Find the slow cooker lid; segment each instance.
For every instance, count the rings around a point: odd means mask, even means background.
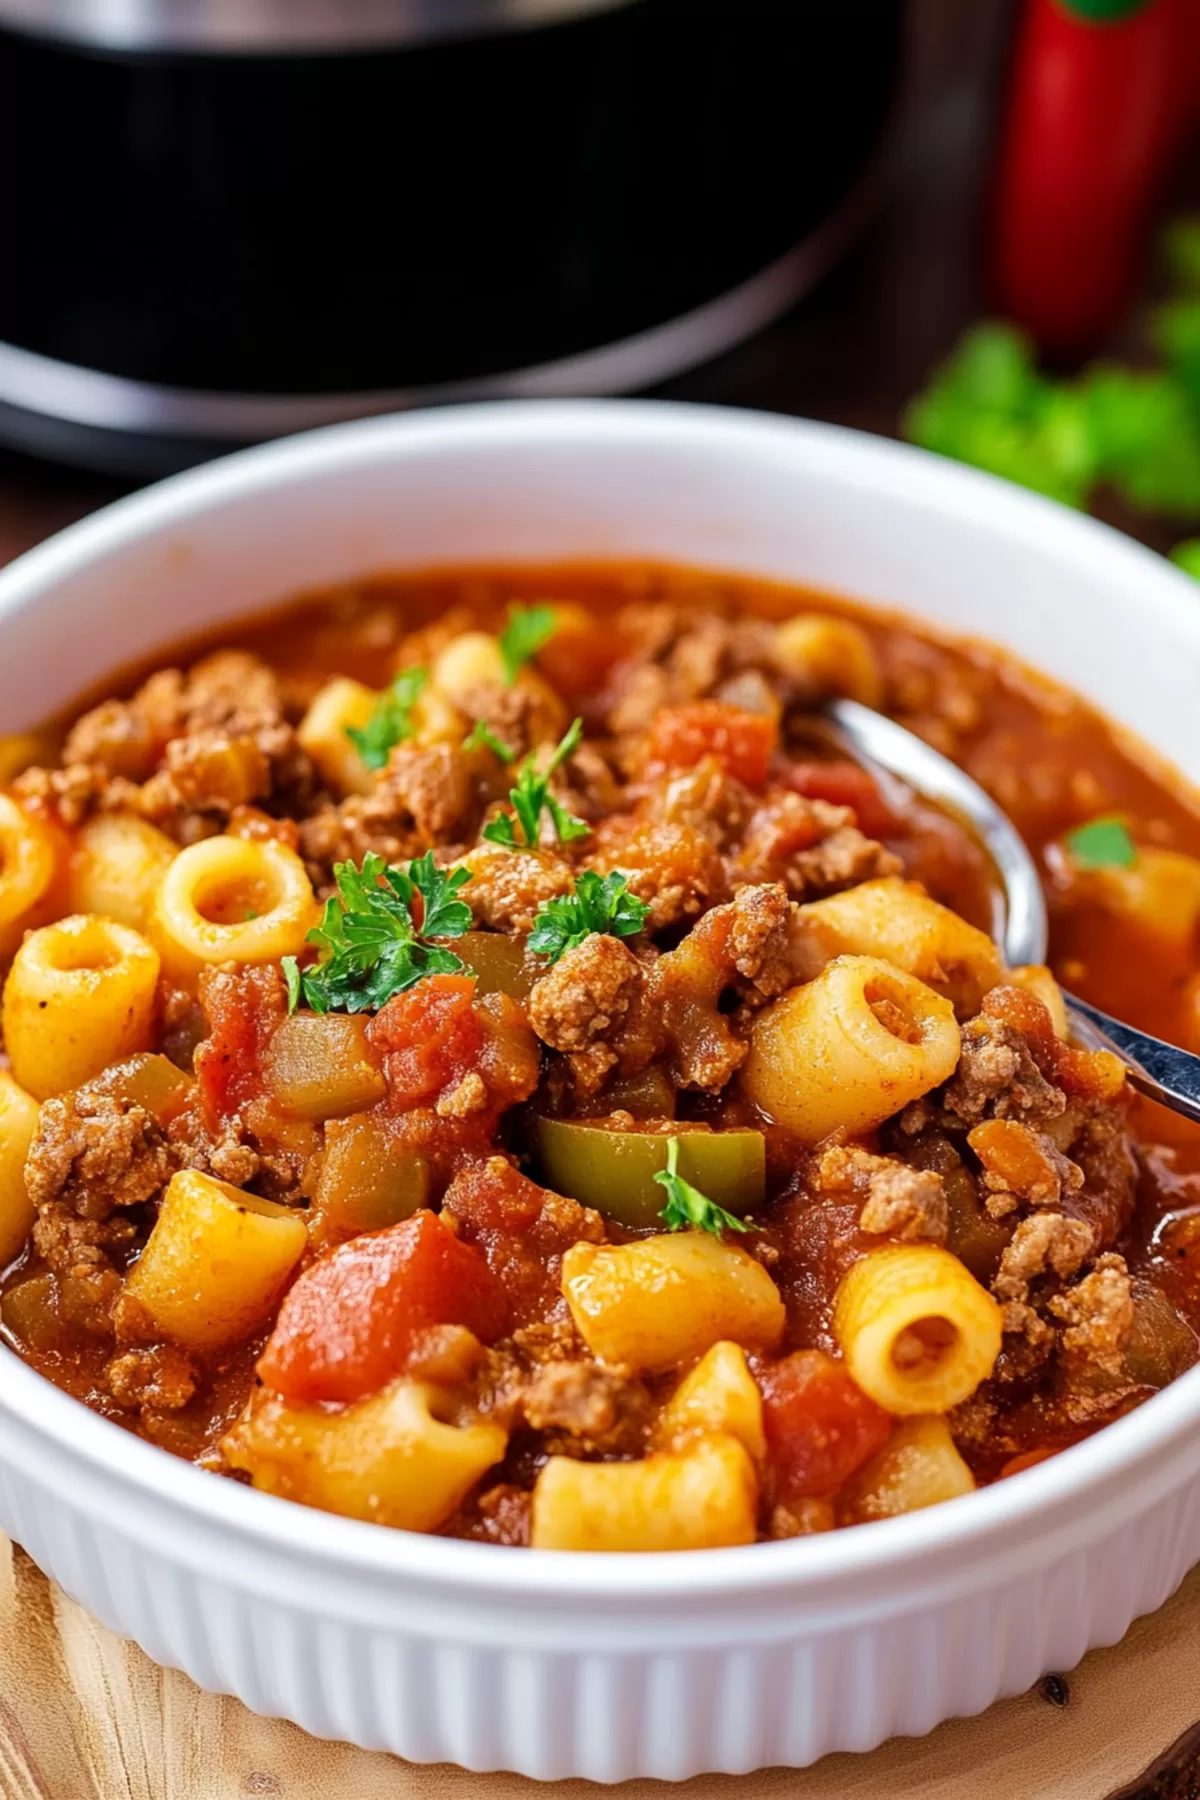
[[[520,29],[563,22],[633,4],[637,0],[0,0],[0,25],[82,46],[125,52],[283,53],[355,50]]]

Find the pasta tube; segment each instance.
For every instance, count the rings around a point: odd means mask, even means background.
[[[967,1398],[990,1373],[1001,1347],[1002,1309],[950,1251],[928,1244],[895,1244],[871,1251],[854,1264],[841,1282],[835,1298],[833,1328],[851,1374],[863,1392],[893,1416],[944,1413]]]

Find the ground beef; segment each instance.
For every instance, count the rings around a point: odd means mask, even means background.
[[[1067,1218],[1057,1212],[1041,1211],[1020,1221],[1002,1255],[993,1290],[1001,1301],[1025,1302],[1028,1298],[1031,1282],[1048,1273],[1062,1280],[1076,1273],[1093,1250],[1093,1233],[1084,1222]]]
[[[34,810],[42,812],[66,828],[73,829],[82,824],[112,789],[111,779],[99,765],[73,762],[53,771],[38,766],[25,770],[13,783],[13,793]]]
[[[774,883],[741,888],[729,907],[708,915],[726,914],[728,922],[727,953],[733,971],[746,995],[768,1000],[781,994],[795,982],[795,962],[792,938],[795,912],[782,887]]]
[[[538,909],[547,901],[573,892],[574,872],[567,862],[549,853],[512,850],[490,843],[481,843],[462,858],[461,865],[469,870],[472,879],[460,893],[480,925],[499,931],[522,933],[531,932]]]
[[[529,1490],[503,1481],[487,1489],[473,1503],[469,1503],[442,1529],[446,1535],[510,1547],[528,1547],[531,1535],[531,1495]]]
[[[269,797],[273,788],[272,768],[262,745],[249,733],[234,735],[220,728],[210,728],[171,740],[165,750],[162,770],[144,790],[140,810],[147,815],[191,810],[228,816],[234,809]]]
[[[985,1203],[990,1216],[1000,1219],[1017,1210],[1018,1205],[1059,1207],[1065,1196],[1077,1192],[1084,1182],[1084,1171],[1070,1159],[1045,1135],[1014,1119],[994,1119],[975,1127],[968,1135],[968,1143],[980,1160]]]
[[[753,793],[728,772],[723,762],[715,756],[705,756],[692,768],[663,775],[650,784],[638,804],[638,816],[647,823],[689,827],[720,849],[737,843],[760,801]]]
[[[426,746],[397,745],[369,794],[352,796],[336,805],[326,805],[300,824],[300,848],[319,886],[328,885],[335,862],[350,860],[360,865],[368,853],[378,854],[390,862],[402,862],[447,839],[466,835],[466,820],[472,808],[471,759],[459,748],[444,743]]]
[[[902,866],[899,858],[856,828],[852,810],[785,791],[769,794],[749,822],[739,849],[729,862],[730,879],[735,882],[780,882],[795,901],[811,900],[865,880],[897,874]]]
[[[601,1365],[589,1356],[570,1324],[536,1325],[520,1331],[490,1351],[476,1381],[479,1409],[513,1433],[526,1429],[546,1434],[545,1452],[579,1457],[640,1455],[647,1447],[653,1408],[648,1389],[627,1370]]]
[[[1049,1299],[1049,1309],[1066,1328],[1061,1335],[1061,1350],[1068,1363],[1077,1363],[1114,1378],[1122,1375],[1122,1348],[1133,1324],[1134,1314],[1131,1280],[1123,1257],[1110,1252],[1100,1255],[1091,1271],[1072,1287]]]
[[[235,805],[267,800],[299,815],[310,810],[319,789],[316,775],[287,718],[277,678],[267,665],[251,653],[230,650],[203,659],[186,675],[176,668],[156,672],[127,702],[108,700],[81,717],[67,737],[62,771],[28,771],[23,792],[53,809],[64,824],[77,825],[95,806],[132,811],[162,827],[182,842],[191,842],[220,825]]]
[[[94,765],[107,774],[137,781],[146,779],[153,769],[161,743],[146,712],[139,706],[110,698],[84,714],[69,731],[63,747],[63,763]]]
[[[1022,1032],[983,1011],[964,1025],[959,1065],[953,1078],[942,1091],[942,1104],[948,1116],[959,1124],[974,1125],[986,1118],[1016,1118],[1038,1127],[1062,1115],[1067,1100],[1062,1090],[1049,1082],[1041,1071]]]
[[[110,1392],[119,1405],[131,1410],[142,1409],[151,1412],[166,1412],[179,1410],[188,1404],[196,1391],[198,1374],[189,1357],[175,1346],[158,1345],[150,1348],[129,1350],[114,1358],[105,1369],[105,1380]]]
[[[746,1012],[783,992],[796,981],[794,942],[795,909],[781,886],[770,884],[740,889],[731,903],[707,911],[677,948],[650,965],[645,1009],[671,1046],[674,1072],[680,1084],[712,1091],[724,1086],[745,1058],[748,1047],[739,1019],[731,1019],[720,1007],[727,993],[741,999]]]
[[[44,1102],[26,1166],[26,1182],[31,1201],[40,1212],[57,1203],[84,1220],[105,1221],[117,1210],[137,1206],[155,1197],[178,1165],[161,1130],[147,1111],[121,1098],[83,1090]]]
[[[897,1159],[878,1156],[858,1146],[833,1146],[819,1157],[815,1174],[822,1192],[861,1196],[860,1229],[872,1235],[883,1235],[906,1241],[945,1242],[948,1228],[948,1208],[943,1177],[933,1170],[915,1169]]]
[[[94,1334],[107,1335],[122,1283],[116,1259],[123,1261],[136,1242],[139,1225],[129,1213],[157,1196],[178,1164],[162,1132],[148,1113],[124,1100],[84,1090],[45,1102],[26,1166],[26,1185],[37,1214],[31,1238],[36,1252],[58,1278],[58,1305],[62,1319]]]
[[[629,891],[651,908],[644,926],[650,935],[693,920],[707,908],[728,900],[729,890],[723,859],[709,838],[690,824],[639,823],[623,818],[600,825],[595,835],[597,845],[588,862],[602,874],[617,868],[626,874]]]
[[[528,1001],[529,1018],[538,1037],[552,1048],[570,1055],[574,1072],[584,1088],[593,1092],[621,1057],[607,1040],[617,1035],[636,1000],[644,993],[646,977],[641,965],[626,945],[617,938],[595,933],[567,952],[534,986]]]

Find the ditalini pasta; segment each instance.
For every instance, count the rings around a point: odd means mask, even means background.
[[[1200,811],[1080,703],[975,643],[962,649],[894,619],[719,575],[600,565],[366,579],[150,670],[81,714],[0,741],[0,1337],[46,1376],[154,1443],[265,1493],[384,1527],[557,1552],[641,1553],[742,1547],[891,1519],[1014,1475],[1122,1414],[1199,1358],[1200,1143],[1134,1109],[1120,1059],[1071,1042],[1062,983],[1175,1041],[1200,1049]],[[890,712],[969,766],[1025,831],[1051,891],[1052,942],[1046,966],[1006,969],[994,941],[995,881],[962,827],[835,753],[819,709],[835,694]]]
[[[283,956],[299,954],[318,915],[311,884],[299,856],[276,841],[215,836],[180,851],[162,876],[151,908],[149,934],[159,950],[167,975],[184,986],[194,985],[203,967],[228,962],[243,964],[277,963]]]

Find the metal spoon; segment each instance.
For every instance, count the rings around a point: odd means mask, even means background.
[[[843,745],[875,773],[899,778],[915,791],[966,820],[989,853],[999,874],[1004,898],[1003,915],[992,930],[1010,967],[1045,962],[1048,943],[1047,911],[1037,866],[1010,819],[972,778],[913,733],[887,717],[853,700],[837,699],[824,709]],[[1125,1062],[1132,1087],[1172,1110],[1200,1123],[1200,1058],[1116,1019],[1064,990],[1064,999],[1075,1037],[1086,1047],[1111,1050]]]

